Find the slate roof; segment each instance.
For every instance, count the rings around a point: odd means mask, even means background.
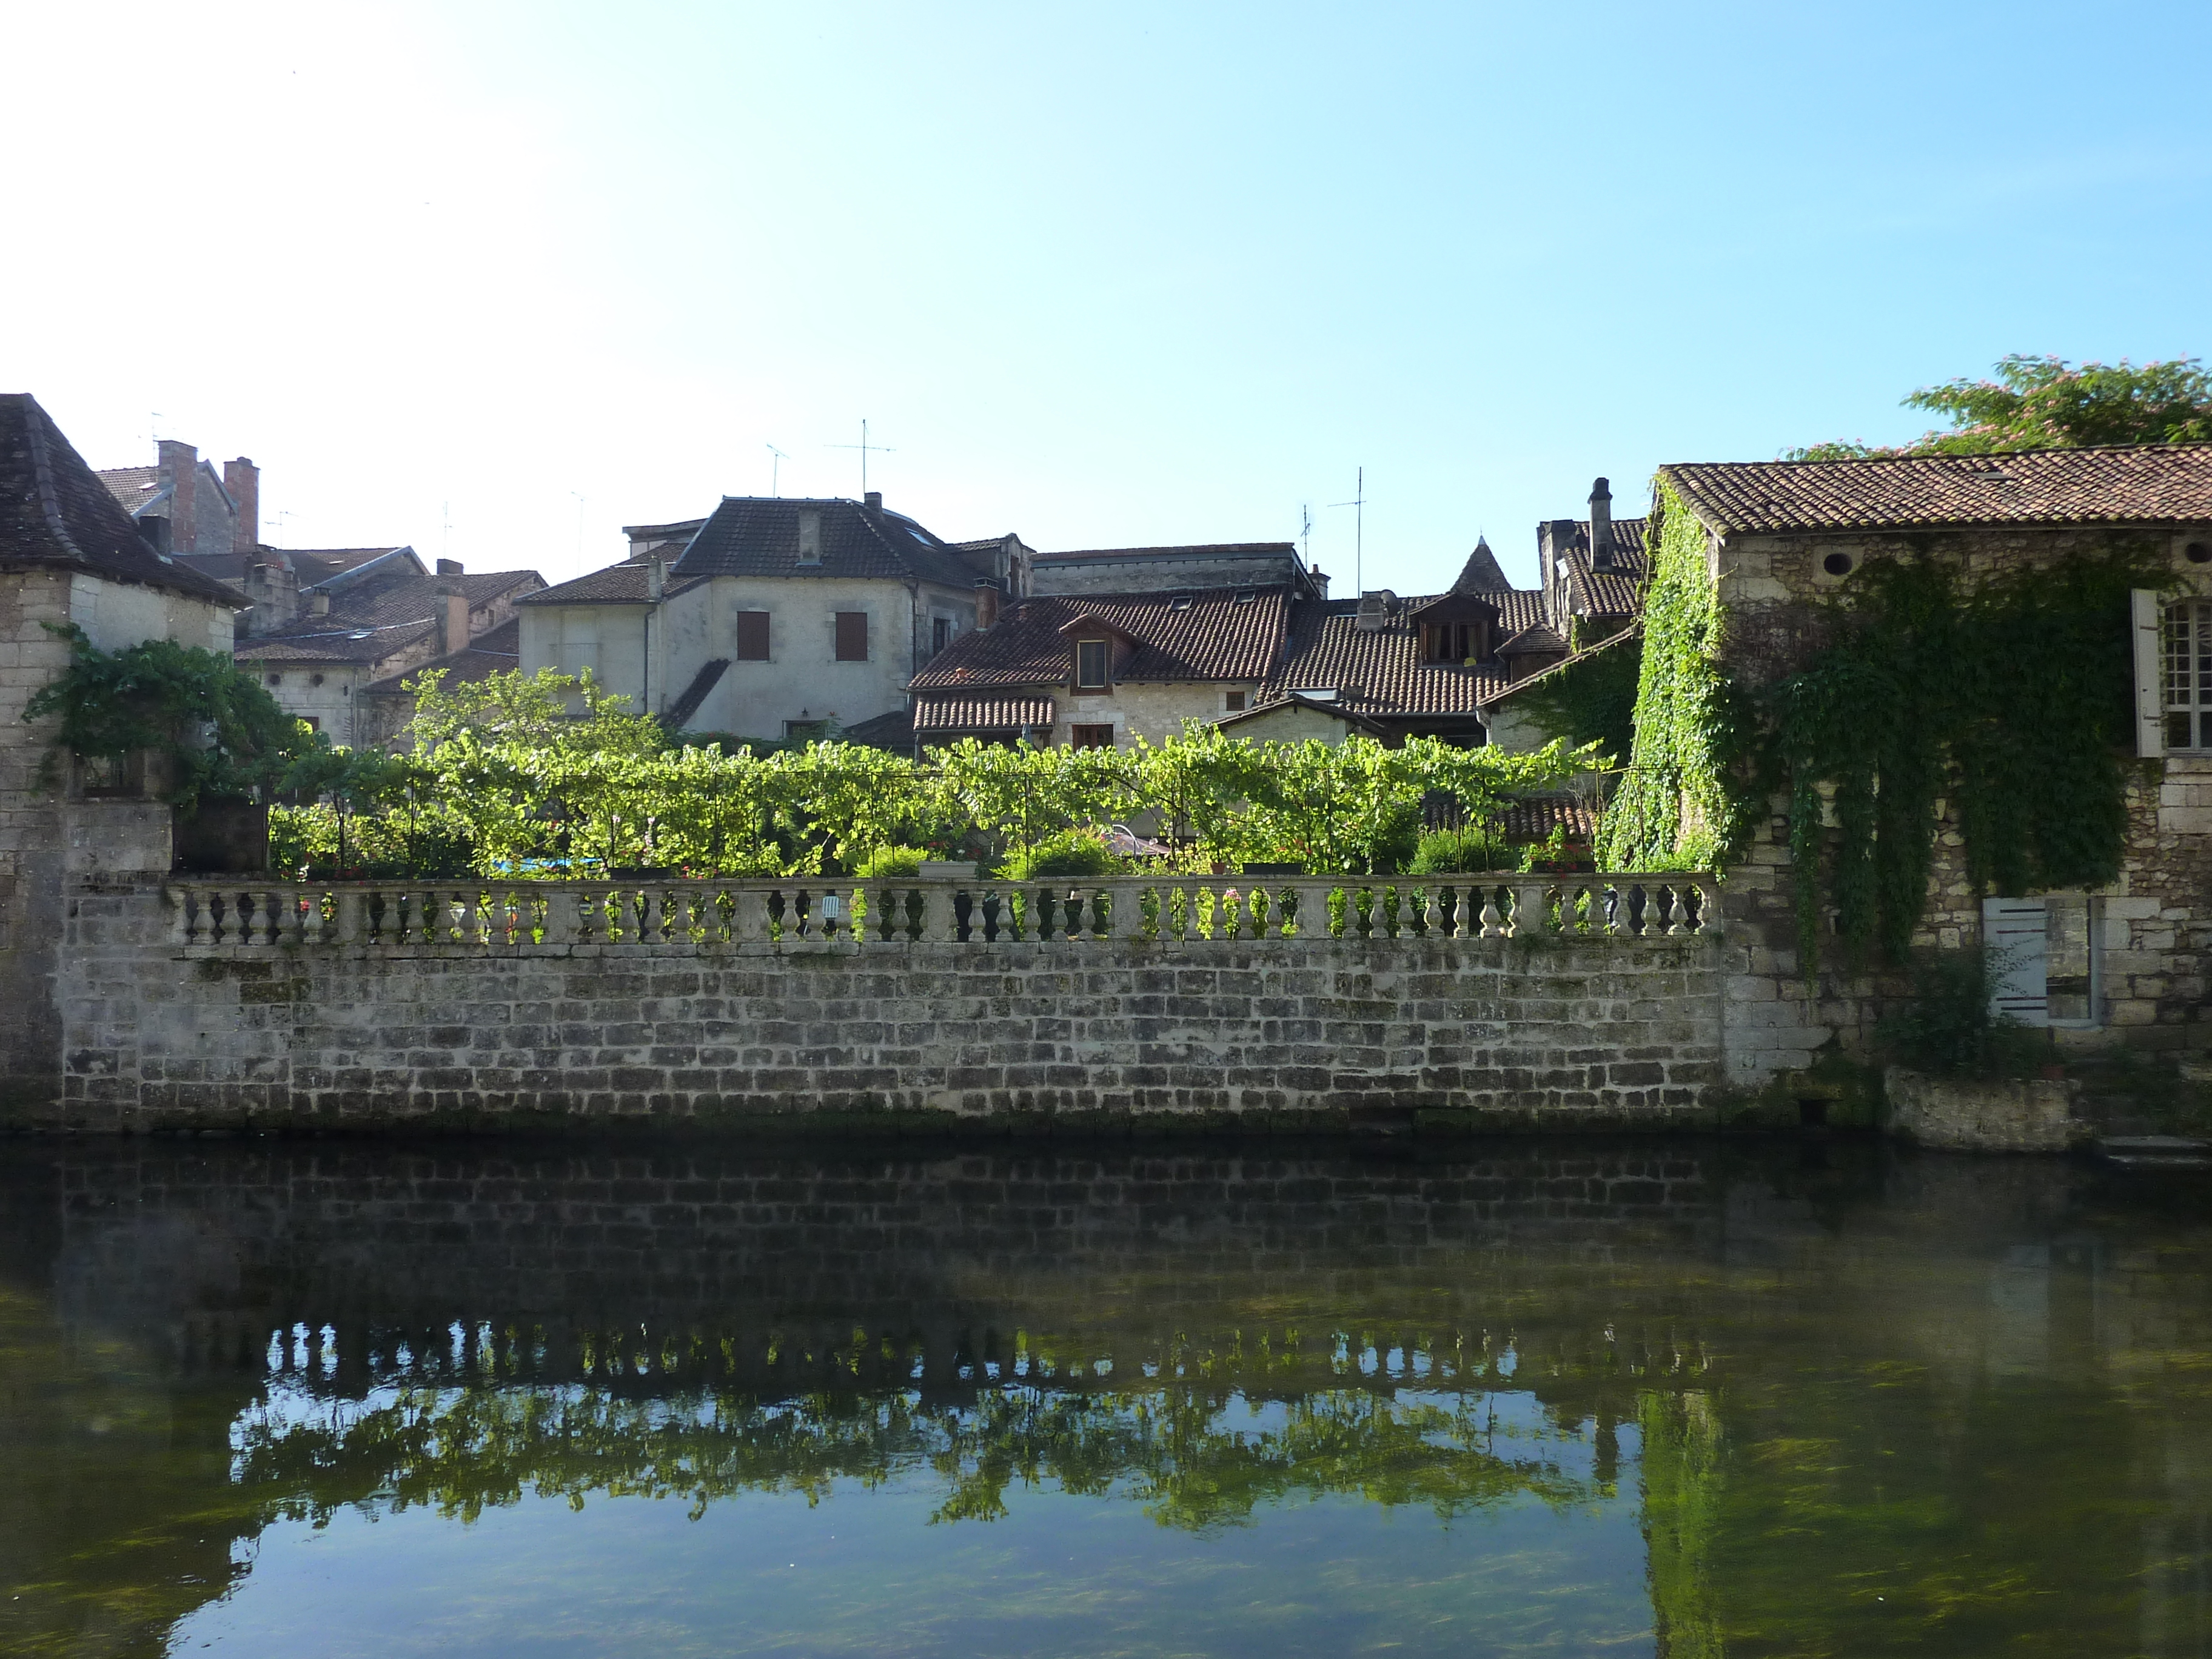
[[[290,562],[302,586],[321,585],[394,553],[412,550],[402,545],[378,547],[333,549],[267,550],[283,553]]]
[[[1643,624],[1639,617],[1626,627],[1601,641],[1571,653],[1561,660],[1516,681],[1486,701],[1490,703],[1504,701],[1524,690],[1587,659],[1598,653],[1640,636]]]
[[[1486,539],[1479,537],[1478,542],[1452,585],[1451,591],[1455,593],[1511,592],[1513,585],[1506,579]]]
[[[1568,608],[1574,616],[1629,616],[1641,611],[1641,590],[1649,568],[1644,546],[1647,524],[1642,518],[1613,520],[1613,570],[1606,573],[1592,569],[1589,521],[1578,521],[1576,537],[1563,551],[1568,563]]]
[[[544,589],[517,599],[519,605],[647,604],[648,571],[645,562],[617,564]],[[679,578],[671,572],[662,590],[665,599],[696,585],[704,576]]]
[[[1674,464],[1658,469],[1703,522],[1723,533],[1808,532],[2024,524],[2121,523],[2212,520],[2212,445],[2142,445],[1956,455],[1869,458],[1829,461]]]
[[[915,734],[914,711],[909,708],[899,708],[843,728],[842,735],[845,741],[908,755],[913,752]]]
[[[319,618],[311,629],[303,626],[276,635],[252,637],[237,642],[234,658],[241,662],[286,662],[376,663],[413,646],[434,632],[435,623],[427,619],[371,627],[331,628],[326,624],[336,618]]]
[[[240,595],[209,576],[156,553],[142,538],[131,516],[30,394],[0,394],[0,564],[81,569],[104,578],[178,592],[232,609],[240,608]]]
[[[972,587],[979,573],[959,557],[957,550],[915,521],[888,509],[873,510],[849,499],[726,497],[697,532],[673,567],[674,574],[688,578],[719,575],[798,577],[871,577],[921,580],[965,589]],[[802,508],[821,514],[823,556],[818,563],[799,562],[799,515]]]
[[[1295,694],[1272,696],[1240,712],[1225,715],[1213,722],[1224,729],[1289,708],[1304,708],[1320,712],[1361,731],[1375,736],[1388,736],[1390,730],[1369,714],[1353,710],[1340,701],[1325,701]]]
[[[1279,584],[1156,592],[1036,596],[1007,605],[994,628],[960,635],[910,682],[915,690],[967,685],[1038,685],[1066,682],[1069,671],[1069,645],[1060,629],[1080,618],[1093,617],[1139,643],[1113,674],[1119,684],[1188,681],[1257,681],[1275,664],[1288,629],[1290,588]]]
[[[482,681],[493,673],[517,671],[520,664],[520,620],[512,617],[474,639],[466,648],[419,665],[366,685],[360,693],[363,697],[414,696],[409,683],[427,670],[447,670],[447,685]]]
[[[934,694],[917,696],[912,714],[911,728],[914,732],[946,734],[1016,730],[1026,726],[1050,728],[1055,719],[1055,704],[1051,697],[1004,694],[994,695]]]
[[[1311,689],[1334,689],[1341,705],[1357,713],[1384,717],[1471,714],[1507,685],[1502,667],[1420,662],[1419,627],[1407,617],[1431,599],[1416,597],[1393,600],[1382,629],[1364,631],[1355,625],[1358,599],[1348,599],[1300,605],[1283,661],[1269,677],[1261,696],[1269,699]],[[1508,637],[1545,623],[1540,592],[1509,589],[1484,595],[1500,610],[1500,632]]]

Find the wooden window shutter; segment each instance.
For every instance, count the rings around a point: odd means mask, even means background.
[[[768,661],[770,654],[769,613],[765,611],[738,611],[736,617],[736,658],[741,661]]]
[[[1983,900],[1984,945],[1992,953],[1989,996],[1990,1014],[2012,1018],[2026,1025],[2039,1027],[2048,1025],[2048,930],[2046,902],[2042,898],[1992,898]]]
[[[835,613],[836,632],[836,659],[841,661],[866,661],[868,658],[868,615],[865,612],[842,611]]]
[[[2163,684],[2162,608],[2157,592],[2148,590],[2133,590],[2130,593],[2137,754],[2144,757],[2160,757],[2166,753]]]

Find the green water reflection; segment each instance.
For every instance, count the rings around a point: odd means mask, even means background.
[[[2212,1243],[2203,1189],[2143,1188],[2065,1163],[1897,1159],[1880,1147],[1518,1144],[1427,1162],[1247,1152],[877,1158],[16,1143],[0,1174],[0,1645],[21,1652],[543,1650],[1345,1651],[1383,1645],[1451,1652],[2203,1654],[2212,1646]]]

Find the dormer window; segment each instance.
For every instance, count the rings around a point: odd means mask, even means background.
[[[1085,639],[1076,641],[1076,686],[1079,690],[1104,690],[1108,688],[1109,668],[1109,642],[1102,639]]]
[[[1429,623],[1422,629],[1423,660],[1434,664],[1451,664],[1481,659],[1489,654],[1488,625],[1478,620],[1474,622]]]
[[[821,514],[818,510],[803,509],[798,514],[798,549],[797,562],[801,564],[819,564],[822,561],[822,527]]]

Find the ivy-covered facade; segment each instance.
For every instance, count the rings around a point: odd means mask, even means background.
[[[1761,1024],[1767,1072],[1802,1065],[1833,1038],[1849,1050],[1869,1047],[1887,973],[1911,952],[1998,946],[2006,956],[1997,994],[2007,1010],[2067,1044],[2129,1043],[2189,1052],[2212,1048],[2206,975],[2212,945],[2212,446],[2142,446],[2003,454],[1664,466],[1656,478],[1632,757],[1601,831],[1601,861],[1615,869],[1717,867],[1727,872],[1732,931],[1745,946],[1734,1018]]]

